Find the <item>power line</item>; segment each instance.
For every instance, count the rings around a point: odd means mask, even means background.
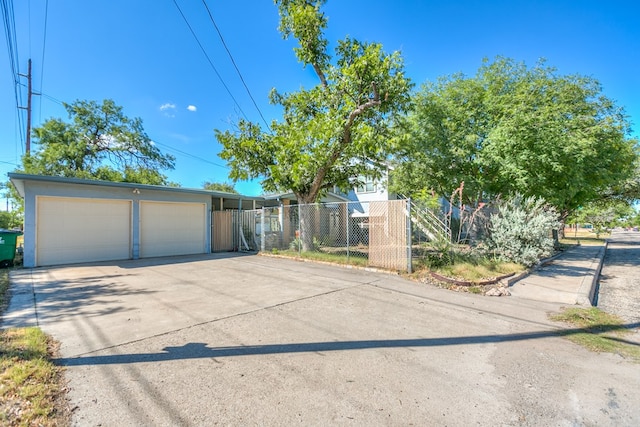
[[[14,9],[12,0],[0,0],[0,8],[2,12],[5,36],[14,88],[14,93],[17,112],[17,123],[21,147],[25,137],[24,132],[24,121],[22,112],[19,107],[23,104],[20,88],[19,75],[19,59],[18,52]]]
[[[40,67],[41,72],[40,77],[40,94],[42,93],[43,87],[44,68],[45,60],[46,43],[47,35],[48,11],[48,6],[49,0],[46,0],[45,5],[44,28],[42,56]],[[41,121],[42,105],[42,101],[39,104],[39,121]]]
[[[163,143],[161,143],[153,139],[153,143],[164,147],[170,150],[183,155],[193,158],[220,168],[229,169],[227,166],[216,163],[198,156],[189,153],[178,149]]]
[[[54,97],[44,93],[40,92],[39,95],[48,99],[63,106],[64,106],[64,102]]]
[[[21,165],[13,162],[1,161],[0,162],[0,163],[5,164],[6,164],[18,167],[23,166]]]
[[[28,40],[28,55],[30,59],[31,57],[32,52],[31,49],[31,0],[28,0],[27,9],[28,30],[27,34]]]
[[[172,0],[184,20],[200,48],[217,76],[231,98],[239,110],[247,121],[249,120],[247,116],[244,112],[226,84],[210,58],[184,14],[178,4],[176,0]]]
[[[30,152],[31,123],[32,109],[32,97],[33,93],[32,88],[32,62],[30,57],[28,63],[28,73],[26,76],[28,80],[28,90],[27,107],[18,106],[18,108],[22,109],[26,109],[27,113],[26,136],[26,153],[29,154]],[[25,75],[19,74],[23,77]]]
[[[193,154],[184,151],[163,143],[153,140],[153,143],[166,148],[169,150],[185,156],[191,157],[192,158],[212,165],[218,167],[223,168],[228,170],[229,168],[227,166],[219,164]],[[40,93],[41,96],[50,100],[54,102],[64,106],[64,102],[60,100],[45,93]]]
[[[210,19],[225,49],[240,79],[246,91],[252,102],[266,126],[270,131],[270,127],[262,112],[258,106],[247,85],[235,61],[233,56],[230,51],[223,37],[219,28],[216,23],[208,6],[205,0],[201,0],[208,13]]]

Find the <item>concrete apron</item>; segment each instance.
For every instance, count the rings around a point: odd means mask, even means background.
[[[574,305],[591,306],[597,301],[597,286],[607,245],[589,246],[583,245],[574,247],[531,271],[531,272],[511,285],[510,290],[512,296],[533,300]]]
[[[549,321],[546,313],[559,310],[560,304],[513,298],[492,298],[437,289],[394,276],[260,257],[206,256],[167,260],[148,260],[115,264],[64,267],[20,272],[21,277],[34,283],[38,320],[43,330],[62,342],[62,357],[57,361],[66,367],[74,425],[290,425],[519,425],[640,425],[638,385],[640,371],[615,355],[591,353],[556,335],[561,326]]]

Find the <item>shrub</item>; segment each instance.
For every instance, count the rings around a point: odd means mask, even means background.
[[[490,250],[501,260],[519,263],[529,267],[535,264],[542,258],[549,256],[553,253],[554,243],[551,234],[552,230],[557,230],[560,226],[557,213],[554,208],[546,204],[545,199],[532,197],[525,198],[517,193],[513,198],[499,202],[497,213],[492,216],[490,222],[490,236],[487,241]]]
[[[452,243],[450,241],[440,238],[442,239],[436,239],[431,242],[431,251],[427,252],[425,256],[425,261],[428,268],[435,269],[453,264],[455,261],[455,256]]]
[[[300,237],[297,237],[289,243],[289,250],[296,251],[300,251],[303,247],[302,241]],[[314,236],[311,251],[319,251],[322,245],[323,247],[324,244],[325,243],[316,236]]]

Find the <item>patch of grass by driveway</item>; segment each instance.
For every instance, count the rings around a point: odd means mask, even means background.
[[[511,262],[503,262],[495,260],[483,258],[478,260],[455,263],[456,264],[442,266],[434,269],[435,272],[445,276],[473,282],[479,282],[507,274],[514,273],[519,273],[525,270],[522,265]]]
[[[560,332],[570,340],[592,351],[615,353],[640,363],[640,344],[626,340],[632,333],[620,318],[602,311],[595,307],[588,308],[569,308],[550,316],[551,320],[567,323],[574,327]]]
[[[606,238],[610,237],[610,233],[602,233],[598,236],[593,232],[589,230],[580,230],[576,231],[571,229],[565,229],[565,237],[560,240],[560,244],[566,246],[572,246],[580,244],[585,245],[603,245]]]
[[[293,250],[274,250],[270,253],[273,255],[297,259],[301,258],[314,261],[345,265],[353,265],[362,267],[366,267],[368,264],[368,260],[365,254],[355,251],[354,252],[356,255],[347,256],[345,252],[334,253],[319,251],[300,252]]]
[[[13,328],[0,331],[0,425],[23,426],[40,426],[49,427],[70,425],[70,414],[66,401],[66,393],[61,367],[55,366],[50,360],[57,350],[57,343],[42,332],[39,328],[30,328]],[[0,298],[3,304],[0,309],[6,308],[8,285],[8,269],[0,271]]]
[[[5,268],[6,269],[0,269],[0,314],[2,313],[8,304],[8,300],[9,296],[8,292],[9,288],[9,270]]]

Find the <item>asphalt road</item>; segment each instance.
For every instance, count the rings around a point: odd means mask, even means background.
[[[614,231],[609,239],[609,243],[607,249],[600,278],[599,289],[599,296],[597,306],[606,312],[617,315],[629,323],[635,323],[640,322],[640,232],[626,231]]]
[[[562,304],[508,297],[489,297],[457,293],[402,279],[397,276],[265,257],[210,255],[167,260],[148,260],[15,271],[11,278],[16,286],[34,290],[39,327],[62,342],[60,364],[65,365],[75,426],[341,425],[518,426],[640,426],[640,367],[615,354],[593,353],[557,335],[558,325],[548,320],[547,313],[558,311]]]

